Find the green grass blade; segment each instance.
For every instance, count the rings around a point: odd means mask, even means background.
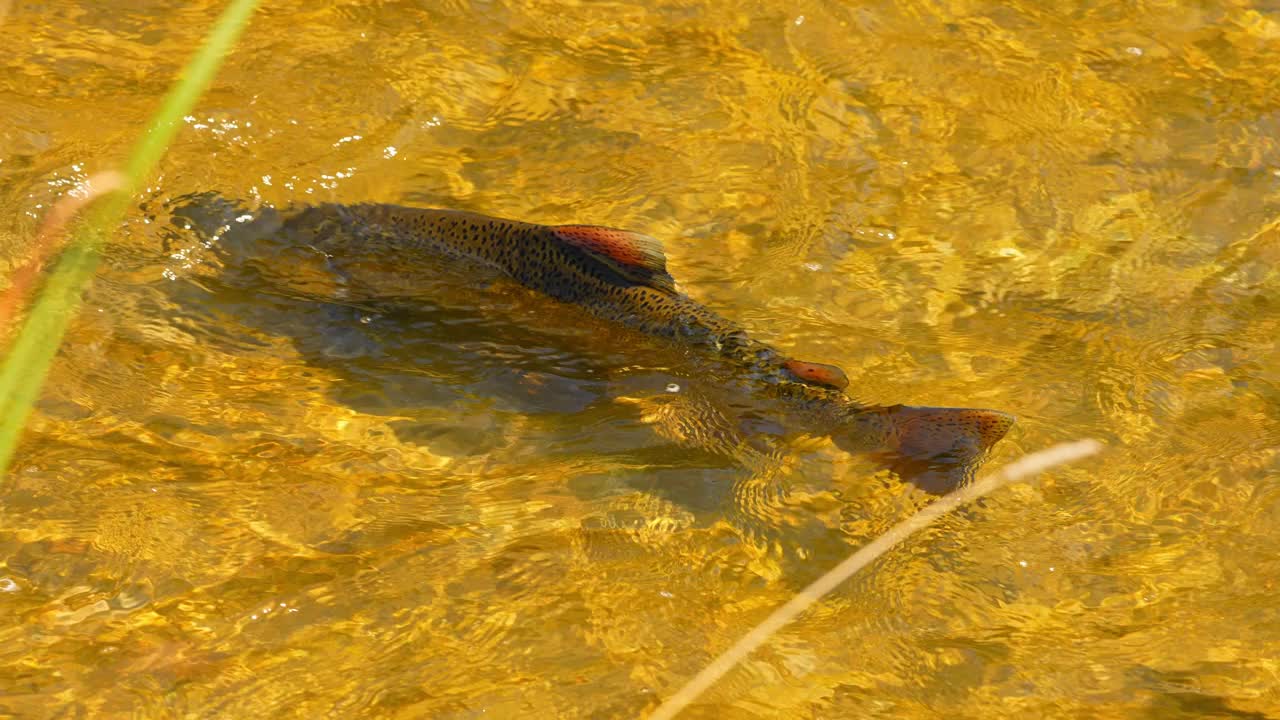
[[[97,268],[98,250],[104,237],[121,222],[136,189],[145,182],[180,128],[182,118],[189,113],[212,80],[227,53],[231,50],[257,6],[260,0],[231,0],[207,37],[205,42],[168,92],[145,134],[136,143],[125,166],[123,191],[104,198],[93,207],[56,264],[0,366],[0,474],[6,473],[24,426],[84,290]]]

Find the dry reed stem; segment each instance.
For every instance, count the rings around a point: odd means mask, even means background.
[[[65,245],[66,227],[73,217],[88,204],[100,196],[123,188],[126,181],[122,174],[114,171],[106,171],[95,175],[57,201],[48,212],[31,247],[27,262],[10,273],[10,286],[0,293],[0,341],[9,335],[16,320],[21,313],[42,269],[50,258]],[[4,0],[0,0],[1,10]]]
[[[1087,439],[1058,445],[1025,456],[1003,467],[995,473],[946,495],[890,529],[871,543],[861,548],[796,595],[714,660],[652,713],[648,720],[670,720],[700,696],[737,664],[766,642],[777,631],[791,622],[818,600],[911,535],[964,504],[981,497],[1008,484],[1037,474],[1053,467],[1093,455],[1101,450],[1102,444],[1095,440]]]

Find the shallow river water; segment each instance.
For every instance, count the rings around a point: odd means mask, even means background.
[[[1104,456],[1009,489],[917,536],[826,599],[713,689],[688,718],[1280,718],[1280,39],[1280,6],[1269,2],[667,2],[356,2],[267,0],[106,253],[0,493],[0,717],[639,717],[803,585],[931,499],[871,463],[814,440],[744,464],[679,441],[697,383],[633,356],[630,385],[606,372],[617,338],[559,338],[509,322],[490,337],[407,311],[379,312],[225,285],[212,250],[169,216],[190,194],[216,192],[246,205],[365,200],[460,208],[548,223],[586,222],[629,228],[661,238],[682,289],[791,354],[844,367],[854,395],[869,402],[996,407],[1020,418],[992,465],[1059,441],[1095,436],[1109,445]],[[16,2],[0,24],[0,260],[17,263],[49,204],[91,173],[118,164],[220,8],[219,2]]]

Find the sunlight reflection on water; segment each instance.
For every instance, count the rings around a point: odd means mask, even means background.
[[[664,375],[666,367],[633,367],[648,391],[613,403],[609,337],[585,355],[574,335],[478,337],[468,317],[424,319],[224,288],[208,248],[167,216],[174,198],[210,190],[255,203],[390,201],[460,208],[544,222],[595,222],[659,236],[682,288],[781,348],[848,370],[853,395],[870,401],[1004,408],[1020,416],[996,463],[1065,438],[1101,436],[1117,449],[1098,462],[1009,490],[915,540],[823,603],[719,686],[691,716],[1257,717],[1280,714],[1277,676],[1280,494],[1280,140],[1275,84],[1280,17],[1260,4],[1153,5],[1012,3],[708,4],[681,2],[637,4],[444,3],[437,6],[275,3],[258,17],[120,233],[62,352],[0,505],[0,711],[53,718],[52,697],[82,714],[636,717],[806,582],[929,500],[914,489],[821,443],[755,451],[756,474],[663,435],[662,419],[686,417],[708,379]],[[13,47],[0,78],[0,257],[19,258],[37,220],[59,195],[121,155],[218,8],[215,2],[168,6],[59,3],[14,7],[4,25]],[[440,348],[441,325],[467,341]]]

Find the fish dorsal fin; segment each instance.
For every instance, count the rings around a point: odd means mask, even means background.
[[[674,293],[676,289],[674,280],[667,270],[665,257],[660,241],[648,235],[606,227],[585,225],[563,225],[551,228],[556,237],[599,260],[630,281]]]
[[[836,366],[790,359],[784,362],[783,366],[800,381],[810,384],[825,386],[840,390],[845,389],[850,382],[843,370]]]

